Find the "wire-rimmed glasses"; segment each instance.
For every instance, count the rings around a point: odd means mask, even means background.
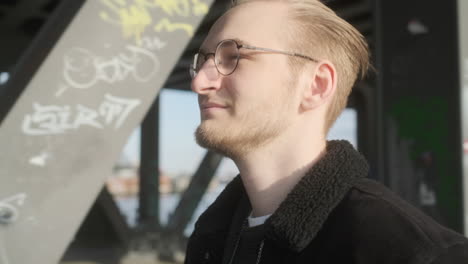
[[[292,52],[281,51],[267,48],[262,48],[243,44],[239,44],[236,40],[232,39],[221,40],[217,45],[214,53],[204,53],[200,51],[194,55],[193,62],[190,67],[190,74],[193,79],[202,67],[204,63],[208,60],[209,56],[213,56],[214,58],[215,66],[218,72],[222,75],[226,76],[232,74],[236,69],[239,61],[240,55],[240,49],[242,48],[259,51],[282,54],[290,56],[298,57],[309,60],[315,62],[319,61],[315,59],[306,55],[301,54]]]

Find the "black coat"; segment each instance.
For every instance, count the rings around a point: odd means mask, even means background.
[[[309,170],[263,226],[265,231],[264,245],[259,249],[257,262],[270,264],[281,263],[299,263],[322,264],[327,263],[350,264],[442,264],[468,264],[468,240],[463,236],[438,224],[432,219],[404,201],[382,185],[365,177],[369,174],[366,160],[346,141],[330,141],[327,145],[327,154]],[[241,180],[238,175],[225,189],[211,206],[201,215],[189,240],[186,255],[185,264],[213,263],[228,264],[235,250],[241,228],[251,210],[250,204]]]

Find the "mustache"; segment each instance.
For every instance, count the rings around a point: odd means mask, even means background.
[[[198,98],[198,102],[199,106],[211,106],[224,107],[228,107],[232,104],[230,102],[221,98],[216,98],[205,96],[199,96]]]

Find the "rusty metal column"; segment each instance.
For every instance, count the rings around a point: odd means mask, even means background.
[[[160,227],[159,216],[159,94],[145,117],[142,124],[141,129],[140,170],[139,168],[140,182],[138,220],[139,227],[146,231],[158,231]]]

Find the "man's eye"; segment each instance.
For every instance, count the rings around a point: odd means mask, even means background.
[[[239,59],[250,59],[253,57],[247,54],[240,54]]]
[[[217,62],[219,66],[220,65],[229,63],[233,63],[232,62],[237,60],[237,56],[226,56],[221,60],[220,60]]]

